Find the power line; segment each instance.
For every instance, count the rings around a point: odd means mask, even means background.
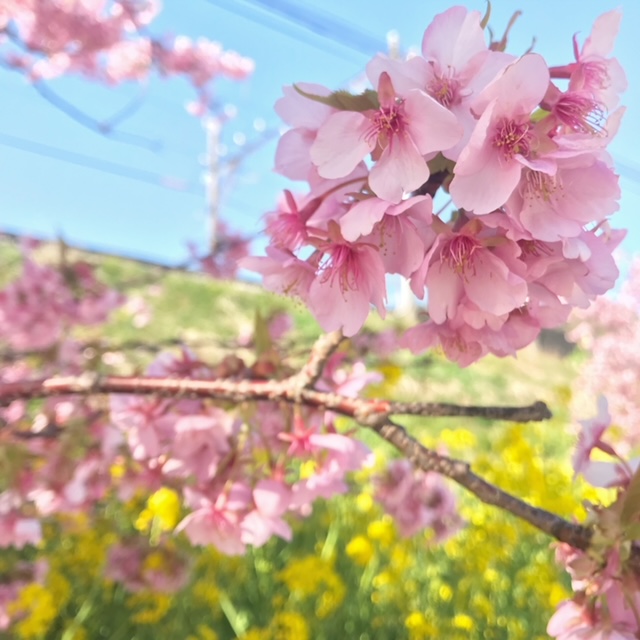
[[[270,29],[277,31],[324,52],[343,57],[342,53],[327,50],[326,46],[309,40],[305,36],[286,28],[286,23],[302,28],[322,38],[363,56],[371,57],[380,51],[386,50],[386,41],[370,34],[357,29],[327,13],[314,12],[302,6],[289,0],[242,0],[244,4],[250,5],[262,12],[263,16],[256,15],[255,11],[243,10],[236,0],[208,0],[209,3],[246,18]],[[271,25],[266,25],[263,18],[264,14],[274,16],[280,23],[272,21]]]
[[[316,12],[304,7],[304,3],[294,2],[287,0],[244,0],[250,4],[257,5],[271,13],[276,13],[288,20],[296,23],[319,36],[333,41],[368,56],[372,56],[382,50],[386,50],[386,41],[381,41],[376,37],[368,33],[355,28],[348,23],[326,12]]]
[[[30,153],[98,171],[182,193],[202,197],[202,188],[193,182],[144,170],[86,155],[3,133],[0,133],[0,145],[17,149]]]

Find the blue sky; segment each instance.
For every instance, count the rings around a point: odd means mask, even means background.
[[[187,114],[183,105],[194,96],[184,81],[154,78],[145,89],[143,106],[120,129],[159,142],[160,150],[153,151],[126,145],[89,131],[48,104],[17,74],[0,69],[1,114],[0,127],[0,174],[2,178],[2,229],[52,236],[62,234],[68,241],[166,262],[178,262],[186,257],[185,241],[207,242],[202,160],[205,149],[205,133],[201,123]],[[332,35],[344,42],[322,38],[284,18],[260,9],[260,4],[276,8],[282,0],[165,0],[163,13],[154,24],[154,33],[169,32],[219,40],[225,46],[255,59],[257,72],[245,83],[218,82],[216,94],[221,104],[234,104],[239,114],[226,125],[224,134],[229,156],[243,149],[234,143],[245,136],[249,144],[260,137],[255,125],[273,128],[280,124],[272,108],[284,85],[299,81],[317,82],[336,89],[361,72],[370,57],[361,51],[377,41],[384,50],[388,30],[398,30],[403,50],[419,45],[424,29],[433,17],[453,4],[445,1],[316,0],[288,3],[319,17],[319,26],[336,22],[346,34],[332,30]],[[610,147],[622,180],[621,211],[612,218],[613,225],[630,229],[624,246],[628,252],[640,252],[640,156],[635,145],[640,141],[640,66],[637,62],[640,4],[635,0],[586,2],[571,0],[556,3],[494,0],[491,24],[500,36],[514,9],[524,10],[511,35],[509,52],[525,52],[536,37],[535,49],[554,65],[572,60],[572,35],[577,32],[582,43],[599,13],[618,7],[625,13],[616,52],[627,73],[629,89],[622,101],[628,108],[620,134]],[[282,187],[292,186],[272,172],[275,141],[246,156],[239,170],[223,184],[222,217],[235,227],[251,233],[260,231],[262,214],[271,209]],[[127,86],[114,90],[76,79],[61,79],[50,85],[64,98],[97,119],[107,118],[141,92],[139,87]],[[173,190],[152,184],[158,177],[181,180],[182,190]],[[120,169],[107,163],[125,166],[136,180],[112,174]],[[484,12],[485,1],[473,0],[465,5]],[[103,170],[80,166],[87,155]],[[350,30],[360,34],[357,40],[348,38]]]

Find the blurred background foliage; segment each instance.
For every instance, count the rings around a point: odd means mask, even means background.
[[[370,475],[395,455],[391,448],[370,433],[356,432],[377,454],[374,468],[354,474],[352,494],[316,504],[312,516],[293,522],[293,542],[275,540],[243,557],[225,557],[212,548],[191,548],[185,537],[171,533],[183,514],[177,494],[165,487],[151,495],[136,492],[124,503],[112,495],[91,518],[81,514],[53,518],[47,525],[44,545],[0,553],[0,584],[21,559],[44,561],[49,569],[44,584],[28,581],[7,610],[21,619],[3,638],[62,640],[142,640],[164,638],[191,640],[333,640],[344,637],[365,640],[441,638],[457,639],[544,640],[547,621],[559,602],[569,596],[568,579],[555,564],[547,536],[457,490],[465,526],[445,543],[435,544],[428,532],[404,540],[373,498]],[[463,371],[434,352],[418,359],[404,352],[368,364],[382,373],[385,379],[368,393],[387,398],[489,404],[525,404],[544,399],[555,413],[552,420],[539,424],[498,423],[476,419],[403,419],[403,423],[425,444],[472,463],[473,471],[525,500],[566,517],[584,517],[582,499],[595,497],[592,489],[574,482],[570,459],[574,438],[568,414],[572,383],[585,357],[580,351],[563,358],[532,345],[514,359],[487,358]],[[144,330],[134,328],[129,314],[119,312],[105,330],[86,332],[87,344],[116,363],[123,348],[122,372],[139,370],[158,354],[152,345],[186,344],[214,363],[221,355],[239,350],[238,335],[250,335],[257,316],[286,311],[293,316],[295,328],[289,343],[292,361],[302,361],[319,329],[312,317],[291,301],[268,295],[257,286],[214,281],[196,273],[163,271],[123,260],[96,257],[105,280],[144,300],[152,313]],[[189,573],[185,586],[175,592],[152,582],[132,591],[109,576],[109,549],[123,541],[141,551],[145,572]],[[16,248],[2,245],[3,281],[18,265]],[[56,260],[61,247],[48,244],[39,251]],[[401,330],[403,318],[387,320]],[[342,419],[340,429],[353,429],[354,425]],[[374,319],[372,330],[383,325]]]

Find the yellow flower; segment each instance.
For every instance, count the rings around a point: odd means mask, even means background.
[[[310,636],[308,626],[304,617],[296,612],[280,612],[275,615],[270,625],[273,640],[308,640]]]
[[[57,611],[52,593],[39,583],[30,583],[21,589],[18,598],[7,606],[7,612],[11,617],[25,615],[25,617],[18,621],[13,628],[16,637],[25,640],[37,639],[45,636],[57,615]]]
[[[149,530],[152,525],[159,531],[169,531],[174,529],[178,522],[180,517],[180,499],[177,493],[171,489],[162,487],[148,498],[147,503],[147,507],[139,515],[135,523],[135,527],[140,531],[145,532]]]
[[[292,560],[287,567],[276,574],[276,579],[284,583],[295,598],[308,598],[316,594],[316,615],[321,618],[326,617],[334,612],[342,603],[346,594],[346,588],[342,579],[335,571],[331,562],[316,556],[309,555],[302,558]]]
[[[456,429],[445,429],[440,433],[438,441],[454,451],[458,451],[473,450],[477,445],[477,438],[473,432],[463,428]]]
[[[370,493],[360,493],[356,499],[356,506],[358,510],[363,513],[368,513],[372,509],[373,505],[373,499]]]
[[[394,363],[388,362],[380,365],[375,368],[383,375],[383,380],[379,383],[368,385],[365,393],[366,397],[373,398],[381,398],[388,397],[392,395],[403,374],[403,369]]]
[[[473,619],[469,616],[465,614],[458,614],[454,616],[452,623],[454,627],[468,631],[470,631],[475,627]]]
[[[127,600],[127,606],[133,609],[139,609],[130,619],[139,624],[154,625],[164,618],[170,609],[172,597],[168,594],[148,591],[142,591],[132,594]]]
[[[372,544],[366,537],[359,535],[352,539],[346,546],[346,553],[355,563],[361,566],[366,566],[371,560],[374,554],[374,549]]]
[[[206,580],[202,579],[197,581],[194,585],[191,592],[194,599],[203,603],[212,608],[220,605],[220,594],[216,585],[210,580]]]
[[[371,522],[367,528],[367,534],[370,539],[377,541],[384,547],[390,546],[394,541],[396,537],[396,532],[395,527],[390,517],[385,516],[385,518]]]
[[[439,586],[438,594],[441,600],[448,602],[452,599],[453,595],[453,590],[448,584],[443,584]]]
[[[192,635],[188,636],[187,640],[218,640],[219,636],[214,630],[203,624],[197,625],[197,636]]]
[[[254,628],[248,630],[240,636],[239,636],[237,640],[272,640],[272,637],[270,633],[267,629]]]
[[[425,615],[421,612],[414,611],[407,616],[404,623],[409,632],[409,636],[410,640],[426,640],[429,638],[433,638],[437,632],[437,628],[426,619]]]

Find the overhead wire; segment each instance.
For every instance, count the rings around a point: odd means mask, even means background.
[[[202,196],[202,187],[190,181],[172,176],[168,176],[79,153],[4,133],[0,133],[0,145],[13,148],[33,154],[54,159],[71,164],[95,170],[185,194]]]
[[[303,8],[302,3],[294,3],[287,0],[270,0],[266,2],[259,0],[207,0],[208,3],[252,21],[327,53],[344,59],[344,48],[358,54],[359,58],[372,56],[377,52],[386,48],[386,41],[357,29],[329,14],[310,11],[308,8]],[[306,30],[323,39],[337,45],[342,51],[328,50],[325,44],[315,42],[287,25]],[[263,18],[271,16],[270,24],[266,24]]]

